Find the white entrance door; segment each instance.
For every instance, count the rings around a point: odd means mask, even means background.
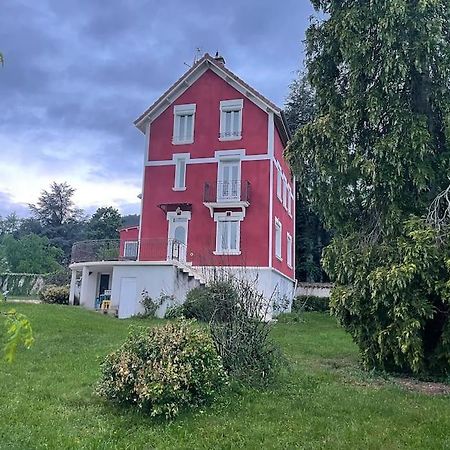
[[[137,292],[137,281],[135,277],[125,277],[121,279],[120,289],[119,306],[118,318],[127,318],[132,316],[136,314]]]
[[[168,247],[168,259],[170,260],[174,259],[179,260],[185,262],[186,260],[187,239],[188,225],[188,219],[181,217],[174,217],[169,219]]]
[[[221,161],[220,163],[218,184],[217,189],[218,197],[218,201],[225,201],[240,200],[240,161]]]

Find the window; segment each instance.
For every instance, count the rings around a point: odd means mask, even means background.
[[[237,140],[241,139],[242,129],[242,116],[243,102],[242,98],[237,100],[220,101],[220,131],[219,140],[223,141],[228,140]]]
[[[282,199],[282,173],[280,168],[278,166],[277,168],[277,196],[281,202]]]
[[[288,213],[291,217],[292,215],[292,200],[293,198],[290,187],[288,190],[287,207]]]
[[[276,218],[275,219],[275,254],[278,259],[282,260],[282,225],[280,221]]]
[[[286,210],[287,208],[287,199],[288,193],[287,188],[288,188],[286,179],[283,179],[283,205]]]
[[[226,213],[216,213],[214,216],[217,223],[216,248],[215,254],[224,255],[224,254],[239,255],[240,253],[240,223],[243,219],[243,213],[234,213],[228,212]]]
[[[293,245],[292,237],[288,232],[287,235],[287,244],[286,248],[287,254],[287,264],[291,269],[292,267],[292,252],[293,248],[292,243]]]
[[[124,243],[124,247],[123,254],[124,258],[132,259],[137,257],[138,247],[138,241],[125,241]]]
[[[189,104],[187,105],[176,105],[174,108],[174,121],[173,140],[173,144],[188,144],[194,142],[194,126],[196,106],[195,104]]]
[[[190,156],[188,152],[185,154],[177,154],[173,155],[173,159],[175,163],[175,173],[173,190],[180,191],[186,189],[186,163]]]

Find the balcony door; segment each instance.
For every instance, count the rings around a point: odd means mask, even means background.
[[[219,168],[217,192],[218,201],[227,201],[240,200],[240,186],[241,182],[240,177],[240,160],[233,160],[231,161],[219,161]]]

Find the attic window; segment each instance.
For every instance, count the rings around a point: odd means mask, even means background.
[[[223,141],[232,140],[240,140],[242,133],[242,119],[243,99],[238,99],[236,100],[228,100],[220,102],[220,131],[219,140]]]
[[[194,142],[194,124],[195,120],[196,104],[188,104],[186,105],[176,105],[174,108],[174,122],[173,137],[172,144],[189,144]]]

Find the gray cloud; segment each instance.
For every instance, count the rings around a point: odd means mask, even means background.
[[[19,174],[9,179],[8,186],[0,184],[0,214],[15,209],[23,211],[20,202],[31,201],[59,175],[63,173],[71,184],[86,182],[101,185],[106,175],[119,193],[121,184],[140,186],[143,137],[132,125],[133,120],[188,68],[183,64],[192,62],[196,46],[212,53],[219,49],[232,70],[275,102],[281,105],[287,92],[287,87],[302,59],[301,41],[312,10],[308,3],[291,0],[275,3],[264,0],[232,1],[204,0],[186,2],[175,0],[160,2],[148,0],[117,0],[108,3],[89,0],[41,0],[37,2],[5,2],[0,17],[0,50],[5,56],[5,66],[0,72],[0,163],[18,171],[24,163],[29,175],[37,175],[28,179],[30,199],[19,198],[11,182],[23,183]],[[139,212],[139,205],[130,198],[121,200],[111,195],[111,202],[120,202],[125,212]],[[86,199],[86,208],[97,206]]]

